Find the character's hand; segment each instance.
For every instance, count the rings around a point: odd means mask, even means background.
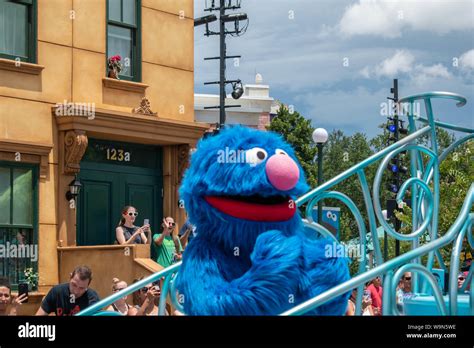
[[[296,236],[287,236],[280,231],[276,230],[272,230],[261,234],[257,239],[255,244],[253,256],[253,260],[266,259],[278,259],[283,257],[286,258],[295,259],[299,257],[300,252],[301,240]]]

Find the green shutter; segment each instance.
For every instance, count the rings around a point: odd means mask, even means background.
[[[11,168],[6,168],[0,167],[0,224],[10,224],[11,214],[10,215],[11,207]]]

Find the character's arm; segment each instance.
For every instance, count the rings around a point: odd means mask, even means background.
[[[330,240],[324,239],[312,240],[305,238],[303,242],[302,255],[303,260],[302,265],[302,276],[300,280],[300,290],[304,297],[304,301],[308,300],[346,281],[350,278],[348,266],[348,259],[337,254],[337,249]],[[342,315],[346,312],[350,291],[318,307],[313,311],[307,314],[314,315]]]
[[[281,232],[273,230],[262,234],[258,238],[251,256],[252,265],[248,271],[239,278],[227,281],[222,274],[225,269],[235,267],[232,263],[232,257],[224,257],[220,251],[204,240],[197,239],[190,244],[184,255],[184,262],[179,272],[177,287],[183,296],[182,301],[186,314],[194,315],[277,315],[282,308],[291,308],[290,299],[294,298],[299,276],[298,272],[301,249],[301,240],[296,236],[288,237]]]

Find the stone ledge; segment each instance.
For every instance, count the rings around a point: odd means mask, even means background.
[[[34,75],[40,75],[42,71],[45,67],[41,65],[31,63],[23,62],[19,62],[15,60],[0,58],[0,70],[5,70]]]
[[[139,93],[144,94],[146,89],[150,86],[146,84],[129,81],[123,80],[119,80],[105,77],[102,79],[103,85],[103,86],[109,88],[122,90],[130,92]]]

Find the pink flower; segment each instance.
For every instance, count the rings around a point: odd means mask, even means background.
[[[110,56],[109,61],[115,63],[113,62],[121,61],[121,57],[120,55],[116,55],[111,57]]]

